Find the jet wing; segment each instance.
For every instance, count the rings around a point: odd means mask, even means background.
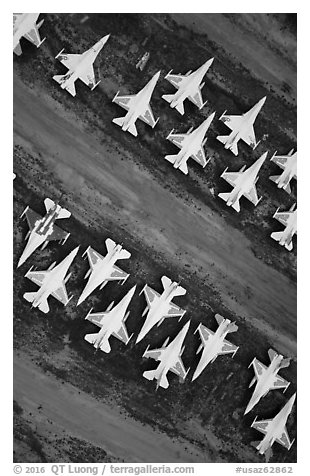
[[[36,284],[41,287],[43,283],[46,276],[48,275],[49,271],[49,270],[45,271],[28,271],[25,276]]]
[[[118,331],[114,331],[113,334],[114,336],[126,344],[128,343],[130,338],[128,335],[128,333],[124,323],[122,323],[121,326]]]
[[[75,69],[78,64],[80,61],[83,55],[84,54],[59,54],[57,58],[62,64],[66,66],[68,70],[70,70]]]
[[[192,158],[203,167],[205,167],[208,162],[206,159],[205,154],[203,147],[201,147],[197,153],[191,155]]]
[[[104,318],[107,313],[103,312],[99,313],[96,313],[90,314],[86,317],[87,319],[88,320],[99,327],[102,327],[102,323],[101,322],[103,318]]]
[[[187,76],[180,75],[176,74],[167,74],[165,77],[166,81],[167,80],[174,86],[178,89],[183,81],[183,80],[187,78]]]
[[[187,373],[185,369],[182,361],[180,357],[174,366],[169,369],[176,374],[183,380],[186,378]]]
[[[88,71],[82,73],[79,77],[84,83],[86,85],[90,88],[92,89],[96,84],[95,75],[94,70],[92,65],[91,64],[88,70]]]
[[[187,311],[185,311],[175,304],[170,302],[169,305],[169,309],[166,315],[166,317],[177,317],[184,314]]]
[[[271,158],[271,162],[272,161],[280,167],[280,168],[285,169],[285,168],[287,161],[292,157],[287,155],[288,156],[275,156]]]
[[[251,426],[252,427],[257,430],[261,432],[262,433],[266,434],[269,426],[272,421],[272,419],[268,419],[270,420],[254,421]]]
[[[126,280],[128,277],[130,275],[119,268],[115,265],[113,265],[113,269],[111,274],[108,280]]]
[[[24,37],[25,38],[36,46],[40,46],[41,42],[42,42],[40,36],[38,29],[35,27],[23,35]]]
[[[225,114],[221,116],[220,120],[228,127],[232,130],[234,131],[240,128],[241,125],[243,121],[243,116],[241,115],[225,115]]]
[[[214,335],[214,332],[213,332],[209,329],[203,325],[201,323],[198,328],[200,336],[201,339],[204,344],[208,341],[208,339]]]
[[[128,111],[130,108],[130,104],[133,99],[136,96],[134,95],[129,95],[125,96],[116,96],[112,101],[119,105]]]
[[[188,96],[188,99],[193,103],[200,109],[202,108],[204,104],[200,90],[199,88],[196,93],[193,95]]]
[[[235,186],[237,179],[243,174],[240,172],[223,172],[221,176],[224,180],[228,182],[230,185]]]
[[[250,147],[254,148],[256,145],[256,139],[254,129],[252,125],[242,136],[242,138]]]
[[[64,231],[57,226],[55,225],[54,224],[53,231],[47,238],[48,241],[53,241],[51,240],[60,241],[65,239],[71,234],[65,231]]]
[[[280,438],[276,438],[276,441],[286,448],[289,449],[290,449],[291,444],[286,428],[285,428]]]
[[[289,384],[290,383],[278,375],[276,375],[274,379],[274,383],[273,381],[272,386],[270,389],[276,389],[283,388],[287,388]]]
[[[67,305],[69,301],[69,299],[67,293],[66,288],[64,284],[62,284],[59,288],[55,290],[52,294],[55,298],[65,305]]]
[[[289,219],[292,213],[295,213],[293,212],[277,212],[274,216],[274,218],[278,220],[279,222],[285,226],[287,226]]]
[[[139,116],[139,120],[140,118],[142,120],[153,128],[156,125],[157,121],[155,120],[150,106],[148,106],[144,113]]]
[[[255,185],[254,185],[249,192],[245,192],[243,195],[255,205],[259,202],[259,199],[257,195],[257,191]]]
[[[29,207],[25,212],[26,217],[29,227],[30,231],[31,229],[32,231],[36,224],[36,222],[42,219],[42,216],[37,213],[31,209]]]
[[[159,298],[160,294],[158,293],[147,285],[146,285],[143,290],[145,295],[148,306],[149,307],[151,306],[155,299]]]
[[[90,247],[86,250],[91,269],[93,269],[96,264],[99,260],[103,260],[103,256],[99,253]]]
[[[222,347],[220,352],[218,353],[221,354],[226,354],[236,352],[238,350],[238,346],[236,346],[228,341],[224,339]]]
[[[163,351],[163,349],[154,349],[152,350],[146,350],[143,355],[143,357],[155,359],[153,360],[159,360],[160,357]]]
[[[257,381],[262,374],[263,374],[267,367],[258,360],[255,358],[254,357],[252,364],[254,369],[255,375],[257,379]]]
[[[171,134],[166,138],[169,140],[173,143],[178,147],[181,149],[182,148],[182,144],[184,140],[188,135],[186,134]]]

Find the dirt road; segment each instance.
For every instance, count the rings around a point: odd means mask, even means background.
[[[72,213],[88,220],[88,224],[103,222],[108,217],[117,221],[133,235],[166,256],[168,261],[186,264],[201,277],[207,280],[220,293],[223,303],[234,312],[262,329],[276,344],[278,349],[288,355],[296,355],[296,289],[290,280],[255,257],[250,248],[250,243],[241,232],[231,227],[218,215],[206,207],[201,210],[176,197],[146,171],[141,169],[131,159],[128,153],[110,140],[110,144],[101,144],[88,132],[83,131],[82,126],[65,112],[60,105],[38,91],[34,93],[14,75],[14,138],[16,144],[20,143],[34,155],[40,153],[46,165],[63,184],[63,188],[75,198]]]
[[[104,449],[108,454],[129,462],[164,462],[208,462],[208,456],[204,450],[203,454],[186,441],[186,447],[182,440],[173,440],[165,434],[153,430],[150,426],[142,424],[119,412],[117,408],[113,408],[102,403],[67,383],[61,382],[52,375],[43,373],[25,354],[14,355],[14,399],[22,406],[25,415],[31,413],[31,422],[37,424],[37,430],[42,425],[46,429],[52,421],[51,431],[55,434],[66,434],[89,442]]]

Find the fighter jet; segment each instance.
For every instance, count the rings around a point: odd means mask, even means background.
[[[26,236],[25,239],[29,238],[26,246],[18,263],[18,267],[22,265],[37,248],[42,245],[41,249],[44,249],[51,240],[61,241],[64,245],[70,234],[60,229],[54,222],[58,219],[68,218],[72,215],[69,211],[61,207],[58,202],[55,202],[49,198],[45,198],[44,202],[47,213],[44,217],[42,217],[27,206],[21,216],[22,218],[25,214],[29,227],[29,231]]]
[[[171,74],[172,69],[165,77],[170,83],[179,90],[173,94],[163,95],[162,98],[169,103],[171,108],[175,108],[180,114],[184,115],[184,100],[188,98],[193,103],[200,109],[205,105],[207,101],[204,103],[202,98],[201,91],[205,83],[200,84],[204,76],[213,62],[214,58],[211,58],[194,72],[190,71],[185,75],[177,74]]]
[[[293,153],[295,149],[293,149],[286,155],[282,155],[276,156],[276,152],[270,160],[274,162],[283,170],[282,174],[276,176],[270,176],[269,179],[276,183],[278,188],[283,188],[286,192],[290,194],[291,192],[290,184],[290,180],[293,178],[297,179],[297,152]]]
[[[189,370],[185,370],[181,357],[184,350],[183,343],[191,322],[189,320],[183,328],[173,340],[168,345],[169,338],[164,342],[163,347],[159,349],[149,350],[149,345],[143,355],[143,357],[152,358],[160,362],[158,366],[155,370],[146,371],[143,373],[143,377],[149,380],[157,379],[156,391],[159,386],[166,389],[169,385],[167,374],[169,370],[178,375],[182,381],[184,381]]]
[[[285,212],[278,212],[279,209],[274,213],[273,218],[277,219],[279,222],[285,226],[284,230],[280,232],[273,232],[270,237],[277,241],[278,241],[281,246],[285,246],[286,249],[290,251],[293,249],[293,243],[292,239],[295,233],[297,233],[297,209],[295,209],[296,204],[293,204],[289,211]]]
[[[215,318],[219,326],[215,333],[200,323],[195,332],[199,331],[202,342],[196,353],[197,354],[203,349],[201,357],[193,376],[192,381],[199,377],[199,376],[207,365],[211,362],[211,363],[216,359],[218,355],[233,353],[233,358],[239,347],[232,344],[225,339],[227,334],[238,330],[238,326],[234,323],[219,314],[215,314]]]
[[[147,304],[142,315],[143,316],[148,312],[146,319],[137,338],[136,343],[143,339],[156,323],[158,327],[167,317],[178,317],[182,318],[186,311],[171,302],[174,297],[186,294],[186,290],[176,282],[173,282],[167,277],[163,275],[161,279],[164,289],[163,293],[161,295],[147,285],[146,284],[140,293],[140,296],[144,292],[146,298]]]
[[[207,161],[205,155],[203,147],[207,140],[207,138],[203,139],[215,115],[215,111],[197,128],[193,131],[192,126],[186,134],[173,134],[173,129],[167,137],[167,139],[174,143],[178,147],[181,149],[179,153],[175,155],[166,155],[165,159],[172,163],[175,169],[180,169],[184,174],[188,174],[187,162],[189,158],[193,158],[197,162],[204,168],[210,160]]]
[[[273,419],[269,419],[260,421],[256,421],[257,416],[251,426],[265,435],[262,441],[254,441],[250,443],[258,450],[260,454],[265,454],[267,463],[272,455],[272,450],[271,448],[274,442],[277,442],[289,450],[293,444],[294,440],[291,442],[288,435],[286,427],[286,423],[289,415],[290,414],[296,397],[296,392],[292,396],[280,411]]]
[[[111,350],[109,339],[112,336],[116,337],[127,345],[132,335],[129,338],[125,324],[127,318],[130,312],[126,312],[129,304],[137,287],[135,285],[123,298],[115,307],[113,302],[109,305],[105,312],[93,313],[89,312],[85,319],[87,319],[101,328],[98,333],[88,334],[84,337],[86,341],[94,345],[97,351],[99,349],[108,354]]]
[[[108,281],[116,280],[120,280],[124,282],[130,276],[115,265],[116,261],[120,259],[130,259],[131,253],[121,247],[123,246],[116,243],[109,238],[104,242],[106,243],[107,253],[104,257],[89,246],[83,254],[84,257],[86,253],[91,267],[87,272],[84,278],[85,279],[89,276],[88,281],[78,301],[77,305],[81,304],[99,285],[101,290],[106,285]]]
[[[76,96],[75,82],[78,78],[92,90],[100,83],[100,79],[96,84],[94,70],[92,66],[97,56],[105,44],[108,40],[110,35],[106,35],[92,47],[82,54],[64,54],[62,49],[56,56],[62,64],[64,64],[69,71],[63,75],[57,75],[53,76],[54,80],[59,83],[62,89],[66,89],[72,96]]]
[[[257,381],[256,387],[244,413],[245,414],[249,412],[259,401],[263,397],[271,390],[275,389],[284,388],[284,393],[291,382],[288,382],[278,375],[279,370],[290,365],[290,358],[285,359],[281,354],[277,354],[273,349],[269,349],[268,353],[271,364],[267,367],[256,358],[255,357],[249,366],[253,365],[255,375],[249,385],[249,388]]]
[[[13,13],[13,52],[18,56],[22,54],[22,50],[20,44],[20,40],[23,36],[25,38],[39,48],[46,38],[45,37],[42,41],[39,34],[39,29],[45,20],[41,20],[37,25],[36,22],[40,14],[38,13]]]
[[[119,91],[111,101],[114,102],[129,112],[125,116],[113,119],[112,122],[121,127],[123,131],[127,131],[136,137],[138,135],[135,123],[137,119],[140,119],[153,128],[154,128],[159,119],[155,120],[149,104],[152,94],[160,75],[160,70],[151,79],[146,85],[146,86],[135,95],[118,96]]]
[[[260,169],[267,156],[267,152],[265,152],[255,163],[246,170],[245,169],[246,165],[242,167],[239,172],[226,172],[227,167],[221,175],[221,177],[234,187],[230,193],[221,193],[217,195],[225,201],[226,201],[227,206],[231,206],[238,212],[240,212],[240,206],[239,199],[243,196],[253,203],[256,207],[262,197],[258,198],[255,184],[259,178],[257,176]]]
[[[39,291],[25,293],[23,297],[28,301],[32,303],[32,307],[38,307],[42,312],[47,313],[49,312],[49,306],[47,300],[50,295],[53,296],[66,306],[73,296],[69,298],[68,297],[65,285],[72,274],[70,273],[66,276],[68,270],[79,249],[79,245],[62,261],[56,266],[56,261],[45,271],[32,271],[32,266],[29,271],[24,275],[40,287]]]
[[[237,143],[241,139],[254,149],[256,148],[259,142],[256,142],[255,133],[253,127],[254,122],[257,116],[265,102],[266,98],[267,97],[263,97],[260,101],[247,112],[241,115],[226,115],[226,110],[219,119],[227,125],[232,131],[229,135],[225,136],[217,136],[217,139],[225,145],[225,149],[231,150],[237,157],[238,151]]]

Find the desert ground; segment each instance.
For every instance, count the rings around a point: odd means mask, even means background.
[[[27,42],[22,41],[23,55],[14,59],[14,220],[14,462],[108,461],[155,462],[264,462],[249,442],[262,438],[250,425],[256,415],[261,419],[272,418],[296,389],[296,237],[290,254],[270,238],[270,233],[283,228],[271,217],[278,206],[285,211],[296,201],[296,182],[291,195],[277,189],[268,177],[281,171],[268,160],[276,150],[283,155],[296,145],[296,33],[292,18],[282,15],[94,14],[85,15],[41,14],[45,19],[41,34],[48,38],[38,50]],[[84,339],[86,332],[94,332],[93,324],[83,320],[92,306],[97,311],[104,310],[113,299],[118,300],[136,283],[139,292],[146,282],[160,293],[162,274],[181,281],[188,293],[175,301],[187,311],[181,322],[171,319],[156,327],[136,346],[133,340],[127,345],[111,340],[111,354],[96,353]],[[19,218],[26,205],[44,215],[43,201],[46,196],[56,200],[62,195],[62,203],[73,215],[59,225],[72,234],[64,246],[52,243],[43,251],[37,250],[20,269],[16,266],[25,244],[27,224]],[[31,265],[44,270],[55,260],[59,261],[79,243],[81,250],[72,267],[73,272],[67,287],[74,296],[66,308],[51,297],[49,314],[44,315],[23,299],[23,294],[37,287],[23,277]],[[132,257],[119,265],[131,275],[125,286],[109,283],[102,292],[97,290],[78,309],[76,305],[88,266],[80,254],[90,245],[104,255],[106,237],[110,237],[132,253]],[[155,391],[155,384],[142,378],[143,371],[155,367],[155,362],[141,359],[146,346],[160,347],[168,335],[174,337],[189,318],[191,323],[183,358],[185,368],[192,367],[183,385],[172,375],[168,389]],[[82,52],[109,32],[111,36],[95,62],[95,70],[102,83],[93,91],[77,83],[77,96],[73,98],[52,80],[52,75],[65,73],[65,68],[53,58],[64,46],[66,52]],[[164,160],[164,155],[178,152],[165,138],[172,128],[180,132],[197,125],[214,110],[217,115],[209,130],[205,151],[212,161],[203,169],[189,160],[189,175],[185,176]],[[153,114],[161,119],[154,130],[137,121],[138,137],[134,139],[110,121],[124,113],[111,101],[116,92],[134,94],[160,69],[161,75],[151,102]],[[199,336],[193,333],[200,321],[212,330],[216,329],[215,312],[236,321],[239,329],[227,339],[240,347],[234,358],[223,356],[207,367],[199,379],[190,383],[198,359]],[[262,199],[257,208],[242,200],[240,215],[227,207],[216,195],[231,188],[219,177],[225,167],[236,171],[245,163],[249,165],[267,149],[269,154],[261,172],[257,187]],[[202,95],[208,102],[201,111],[186,102],[184,117],[169,108],[160,96],[174,90],[163,77],[172,67],[176,74],[195,69],[213,55],[215,61],[206,76]],[[247,416],[243,413],[252,391],[248,387],[254,372],[247,367],[255,356],[267,365],[269,347],[292,359],[290,366],[280,372],[291,383],[286,393],[270,392]],[[238,158],[225,150],[214,137],[226,129],[217,119],[225,109],[232,114],[242,113],[266,94],[267,100],[255,124],[256,137],[263,139],[254,151],[241,143]],[[130,306],[131,313],[127,321],[129,331],[137,335],[143,323],[144,298],[137,293]],[[275,444],[271,462],[296,462],[296,441],[290,451]],[[145,51],[150,51],[150,60],[142,73],[134,65]],[[295,407],[287,425],[291,440],[296,436],[296,411]]]

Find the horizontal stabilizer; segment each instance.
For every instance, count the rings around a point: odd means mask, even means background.
[[[163,95],[162,98],[169,103],[171,103],[174,98],[174,94],[169,94],[171,95]]]
[[[278,180],[280,176],[278,175],[273,175],[275,176],[270,176],[269,179],[276,183],[278,183]]]
[[[128,130],[133,136],[137,137],[138,134],[135,124],[131,124],[128,129]]]
[[[143,377],[149,380],[154,380],[152,379],[156,378],[156,369],[154,370],[146,371],[143,373]]]
[[[165,155],[167,156],[163,157],[171,163],[174,164],[176,160],[177,156],[178,155]]]
[[[286,185],[284,185],[283,189],[289,194],[291,194],[291,189],[289,181]]]
[[[275,240],[276,241],[280,241],[283,235],[283,232],[274,232],[271,234],[271,238]]]
[[[184,115],[184,109],[183,102],[180,103],[175,106],[175,107],[178,112],[182,115]]]
[[[118,257],[118,259],[129,259],[131,257],[131,253],[124,249],[122,249]]]
[[[163,375],[159,382],[159,386],[161,386],[163,388],[167,389],[169,387],[169,383],[167,378],[166,375]]]
[[[40,310],[44,313],[48,313],[49,312],[49,308],[46,298],[44,301],[40,302],[39,306],[38,306]]]
[[[283,359],[280,365],[280,368],[285,368],[289,366],[290,364],[290,358],[285,358],[287,359]]]
[[[260,441],[252,441],[250,444],[257,449],[258,445],[259,445]]]
[[[21,43],[18,43],[13,51],[16,55],[20,56],[22,54],[22,50],[20,44]]]
[[[236,332],[238,330],[238,326],[234,323],[230,323],[227,328],[227,329],[229,333]]]
[[[69,218],[71,216],[71,212],[64,208],[62,208],[57,218],[61,219],[65,218]]]
[[[125,120],[125,116],[121,117],[112,119],[112,122],[116,124],[121,127],[123,126]]]
[[[100,344],[100,348],[102,351],[106,353],[110,353],[111,349],[110,345],[108,340],[103,340]]]
[[[225,145],[229,136],[227,135],[225,136],[217,136],[216,139],[223,143]]]
[[[32,303],[34,301],[36,294],[36,292],[27,292],[29,293],[25,293],[23,297],[29,302]]]
[[[230,196],[230,192],[228,193],[222,193],[218,194],[219,197],[226,202],[228,201],[226,200],[228,200]]]
[[[89,334],[85,335],[84,339],[91,344],[95,344],[94,343],[98,335],[98,333],[92,333],[94,334]]]
[[[179,167],[179,171],[180,169],[183,173],[187,175],[188,174],[188,170],[187,163],[185,162],[181,162],[180,166]]]
[[[233,205],[231,205],[233,209],[234,209],[238,212],[240,212],[240,205],[239,200],[237,200],[233,203],[231,204]]]
[[[288,243],[289,244],[285,243],[285,248],[289,251],[291,251],[293,248],[293,244],[292,240]]]
[[[53,79],[60,84],[63,89],[66,89],[74,98],[76,95],[75,84],[71,80],[71,82],[66,80],[65,76],[67,76],[67,74],[63,75],[57,75],[53,76]]]

